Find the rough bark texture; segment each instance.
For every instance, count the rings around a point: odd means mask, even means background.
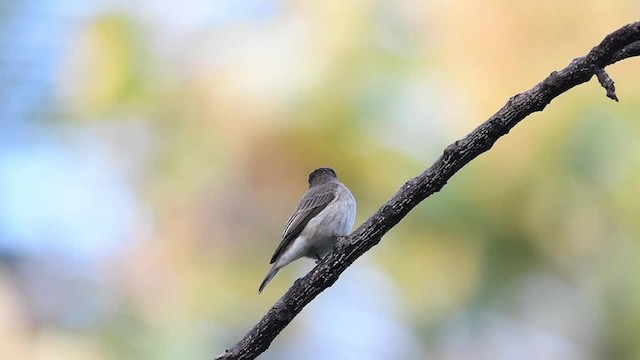
[[[625,26],[607,36],[585,56],[575,59],[564,69],[552,72],[549,76],[529,90],[511,97],[499,111],[465,137],[448,146],[434,164],[421,174],[407,181],[392,198],[350,235],[339,240],[331,253],[324,258],[313,270],[294,284],[253,328],[235,345],[216,359],[253,359],[266,350],[274,339],[292,320],[299,312],[321,292],[336,282],[341,273],[359,257],[380,241],[382,236],[398,223],[406,214],[427,197],[440,190],[457,171],[479,155],[490,149],[499,138],[507,133],[526,116],[544,109],[553,99],[574,86],[587,82],[596,75],[610,98],[617,100],[613,82],[603,68],[623,59],[640,55],[640,21]]]

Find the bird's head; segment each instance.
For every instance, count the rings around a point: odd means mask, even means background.
[[[310,173],[308,178],[309,186],[320,185],[318,184],[323,184],[337,178],[336,172],[331,168],[326,167],[322,167],[314,170]]]

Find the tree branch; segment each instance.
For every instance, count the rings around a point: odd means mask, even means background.
[[[359,257],[380,241],[382,236],[397,224],[406,214],[427,197],[440,190],[455,173],[472,160],[492,147],[494,143],[528,115],[542,110],[555,98],[569,89],[590,80],[595,73],[610,97],[617,100],[612,79],[604,72],[605,67],[623,59],[640,55],[640,21],[625,26],[607,36],[585,56],[575,59],[564,69],[552,72],[549,76],[529,90],[511,97],[499,111],[465,137],[448,146],[434,164],[421,174],[405,183],[395,195],[348,237],[340,238],[333,250],[308,274],[295,282],[258,323],[235,345],[216,359],[253,359],[267,349],[272,341],[292,320],[299,312],[321,292],[332,285],[344,271]]]

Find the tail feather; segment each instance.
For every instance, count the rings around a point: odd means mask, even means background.
[[[273,265],[273,266],[269,271],[264,279],[261,284],[259,288],[259,293],[261,293],[264,288],[272,279],[277,273],[278,272],[280,268],[275,266],[278,264],[277,263]]]

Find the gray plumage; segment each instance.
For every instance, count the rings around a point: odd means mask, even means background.
[[[337,237],[348,235],[354,223],[356,211],[356,204],[353,195],[343,184],[338,181],[335,171],[330,168],[319,168],[309,174],[309,189],[303,196],[287,223],[282,236],[282,241],[276,249],[270,261],[273,265],[258,289],[260,293],[281,268],[302,257],[310,257],[318,261],[332,249]]]

